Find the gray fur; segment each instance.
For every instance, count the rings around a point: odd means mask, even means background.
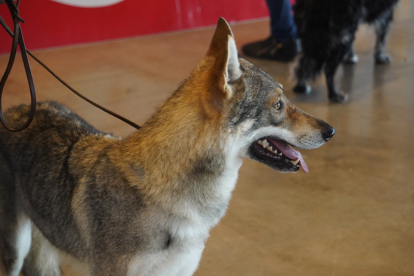
[[[221,18],[206,58],[202,60],[190,76],[141,129],[123,140],[97,130],[63,105],[53,102],[39,103],[33,123],[24,132],[12,133],[0,128],[0,251],[1,263],[6,276],[17,275],[22,267],[27,276],[60,276],[59,258],[65,254],[86,264],[92,276],[112,275],[117,276],[133,275],[154,276],[162,275],[191,276],[197,267],[209,231],[225,214],[243,157],[249,157],[280,171],[297,171],[298,167],[285,157],[264,157],[257,154],[257,139],[271,137],[300,148],[315,148],[326,142],[326,131],[333,135],[333,128],[321,120],[314,118],[293,106],[283,95],[282,87],[265,72],[242,59],[234,60],[236,47],[228,47],[233,34],[226,22]],[[29,107],[22,105],[8,110],[5,114],[8,123],[17,127],[26,121]],[[281,108],[276,110],[274,106],[279,102]],[[229,64],[228,55],[234,59]]]

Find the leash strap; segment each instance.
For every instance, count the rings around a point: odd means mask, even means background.
[[[36,95],[35,88],[30,66],[27,55],[24,41],[20,26],[20,21],[25,22],[19,15],[18,6],[20,1],[18,1],[16,5],[12,0],[5,0],[13,19],[14,27],[14,35],[8,27],[4,20],[0,16],[0,23],[13,38],[12,46],[11,51],[6,69],[4,74],[0,82],[0,121],[4,128],[12,132],[16,132],[21,131],[27,128],[33,120],[35,114],[36,108]],[[20,47],[21,53],[24,66],[30,90],[31,104],[30,110],[29,117],[25,124],[20,128],[15,129],[9,126],[5,120],[2,108],[2,96],[5,84],[10,73],[12,69],[14,63],[18,44]]]
[[[12,17],[14,25],[14,34],[10,29],[1,16],[0,17],[0,23],[13,39],[9,60],[4,74],[0,82],[0,122],[6,130],[13,132],[18,132],[27,128],[31,123],[35,115],[36,107],[36,95],[34,83],[27,54],[28,54],[65,86],[78,96],[96,107],[113,116],[121,120],[139,130],[141,127],[133,122],[106,108],[94,102],[81,94],[65,82],[59,77],[48,67],[36,57],[28,50],[26,49],[20,25],[20,23],[25,21],[20,17],[18,8],[20,0],[15,4],[13,0],[3,0],[6,2]],[[31,105],[28,119],[22,127],[16,129],[9,126],[5,120],[2,108],[2,96],[5,84],[14,64],[17,49],[17,45],[19,45],[26,74],[29,85],[31,100]],[[0,0],[0,5],[4,1]]]

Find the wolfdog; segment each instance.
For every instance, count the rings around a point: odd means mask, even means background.
[[[360,23],[364,22],[375,25],[377,38],[375,46],[374,56],[376,64],[385,64],[390,62],[390,58],[385,52],[386,37],[392,20],[394,9],[399,0],[343,0],[339,1],[325,0],[297,0],[294,10],[295,14],[295,19],[298,29],[298,34],[301,40],[302,56],[300,59],[296,72],[297,84],[293,90],[297,93],[310,93],[311,89],[306,82],[310,79],[314,79],[323,68],[325,74],[328,91],[328,95],[331,102],[344,102],[348,100],[348,95],[343,94],[337,90],[334,81],[334,77],[337,69],[341,62],[352,64],[357,62],[358,58],[354,53],[352,45],[355,38],[355,33]]]
[[[210,230],[224,216],[244,157],[256,160],[276,170],[284,172],[309,171],[299,151],[292,148],[313,149],[325,144],[334,134],[334,129],[322,120],[313,117],[297,108],[286,99],[281,85],[262,70],[238,56],[235,40],[227,22],[221,17],[206,55],[189,77],[140,129],[125,139],[117,138],[97,130],[63,105],[53,102],[38,103],[34,121],[28,129],[18,133],[0,130],[0,254],[5,275],[17,276],[21,270],[27,275],[62,275],[60,268],[61,255],[85,264],[85,275],[102,276],[147,275],[160,276],[164,275],[181,276],[192,275],[197,268]],[[29,106],[24,105],[9,109],[5,115],[10,124],[21,125],[26,120]]]

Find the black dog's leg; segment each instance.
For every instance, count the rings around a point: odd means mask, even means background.
[[[348,100],[348,95],[343,94],[338,91],[335,85],[334,81],[334,77],[339,64],[343,61],[344,57],[349,51],[351,44],[346,45],[342,44],[335,49],[332,53],[330,57],[327,61],[324,69],[325,73],[328,91],[328,95],[331,102],[338,102],[336,103],[345,102]]]
[[[343,61],[344,64],[356,64],[358,61],[358,56],[355,54],[353,44],[350,48],[350,49],[346,54]]]
[[[393,10],[388,10],[385,14],[376,20],[375,23],[377,38],[375,46],[375,52],[374,56],[376,64],[386,64],[390,62],[391,58],[386,54],[385,49],[386,41],[386,37],[392,21],[393,14]]]
[[[307,82],[310,79],[314,79],[321,70],[323,63],[320,59],[311,58],[303,55],[300,60],[298,66],[295,71],[297,82],[296,86],[293,89],[295,93],[302,94],[307,94],[311,92],[311,89]]]

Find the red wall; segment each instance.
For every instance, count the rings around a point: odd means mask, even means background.
[[[20,9],[20,15],[27,22],[21,25],[27,49],[35,49],[120,38],[155,33],[187,29],[216,24],[219,17],[224,17],[227,21],[232,22],[268,16],[267,8],[264,0],[125,0],[119,3],[104,7],[85,8],[66,5],[49,0],[21,0]],[[9,52],[11,39],[9,39],[7,34],[0,26],[0,53]],[[0,5],[0,14],[12,28],[9,13],[6,5]]]

